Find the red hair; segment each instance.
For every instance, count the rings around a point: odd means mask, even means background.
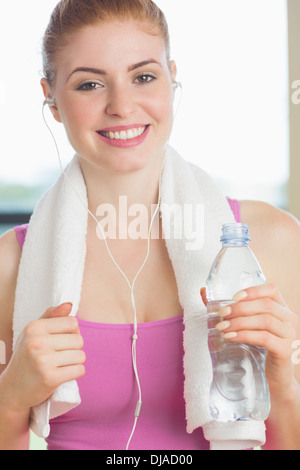
[[[161,35],[165,42],[168,60],[170,60],[170,43],[168,27],[166,19],[163,13],[152,0],[61,0],[55,8],[53,12],[43,40],[43,64],[44,74],[51,86],[53,86],[55,81],[55,57],[59,50],[64,46],[69,35],[86,26],[93,25],[101,22],[117,20],[133,20],[149,24],[148,33],[155,35]]]

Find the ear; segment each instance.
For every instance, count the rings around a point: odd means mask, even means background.
[[[52,98],[53,96],[52,89],[47,79],[42,77],[41,82],[40,81],[43,91],[43,93],[46,99],[48,98]],[[55,105],[49,107],[53,115],[55,120],[60,123],[62,122],[57,106],[53,106]]]
[[[177,68],[176,63],[173,59],[171,62],[170,60],[169,67],[170,73],[172,82],[173,84],[176,80],[177,74]]]

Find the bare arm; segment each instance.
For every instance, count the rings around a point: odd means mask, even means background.
[[[295,346],[298,344],[299,351],[300,329],[300,248],[300,224],[293,216],[266,204],[255,202],[242,202],[241,207],[241,215],[243,222],[248,223],[253,242],[252,248],[261,264],[269,283],[276,287],[265,304],[268,310],[264,317],[270,325],[262,327],[263,342],[269,352],[267,375],[270,387],[272,407],[270,417],[267,423],[267,437],[266,450],[300,450],[300,366],[299,362],[300,354],[296,354]],[[277,316],[276,321],[281,320],[281,328],[275,333],[275,322],[271,319]]]
[[[14,352],[12,352],[12,323],[16,283],[21,253],[14,232],[10,232],[0,239],[0,337],[6,347],[7,353],[6,364],[2,365],[0,371],[0,450],[27,450],[29,445],[29,417],[31,408],[42,403],[50,397],[58,386],[65,382],[80,378],[85,372],[84,365],[85,355],[82,350],[83,342],[79,329],[77,319],[69,317],[72,307],[71,303],[55,307],[50,307],[39,319],[28,324],[18,339]]]
[[[7,395],[8,389],[5,384],[5,376],[4,372],[12,356],[12,323],[15,293],[21,251],[15,234],[12,230],[0,238],[0,338],[2,349],[2,360],[0,366],[0,449],[28,449],[29,443],[29,431],[28,427],[29,415],[29,409],[21,411],[14,407]]]

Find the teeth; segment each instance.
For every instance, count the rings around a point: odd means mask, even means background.
[[[130,140],[135,138],[143,134],[146,130],[147,126],[143,127],[130,129],[126,131],[112,132],[100,132],[102,131],[98,132],[105,137],[110,139],[121,140]]]

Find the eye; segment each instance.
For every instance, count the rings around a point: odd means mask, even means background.
[[[150,74],[142,74],[137,77],[136,77],[135,81],[139,83],[140,84],[147,84],[157,79],[156,78],[156,77]]]
[[[95,90],[102,86],[101,84],[94,82],[87,82],[82,84],[76,89],[79,91],[85,91],[87,92]]]

